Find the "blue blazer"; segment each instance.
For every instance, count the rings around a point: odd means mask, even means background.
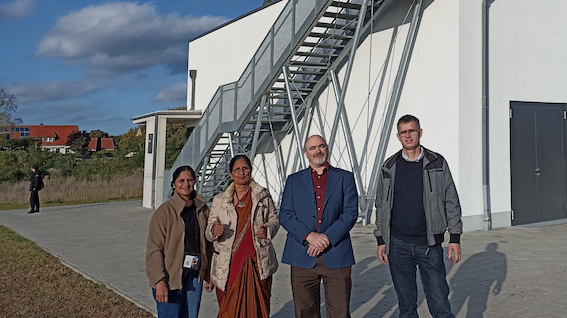
[[[324,233],[329,239],[331,243],[329,248],[322,255],[325,265],[332,269],[348,267],[355,264],[354,256],[349,232],[356,222],[358,215],[358,195],[352,173],[335,167],[329,166],[326,190],[320,230],[318,231],[315,196],[310,168],[298,172],[288,177],[283,193],[279,216],[280,223],[288,232],[281,263],[283,263],[302,268],[313,268],[316,263],[317,257],[310,257],[307,253],[308,246],[302,242],[308,233],[313,232]]]

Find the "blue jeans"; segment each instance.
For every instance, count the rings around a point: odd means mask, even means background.
[[[417,310],[417,294],[416,267],[419,267],[422,283],[430,313],[435,318],[454,318],[448,298],[449,288],[446,279],[446,272],[443,260],[443,250],[441,245],[430,246],[424,245],[414,245],[392,237],[390,241],[390,245],[388,257],[390,270],[394,285],[397,294],[399,305],[399,318],[414,318],[418,317]]]
[[[183,282],[183,286],[181,290],[170,290],[168,294],[168,303],[161,303],[156,301],[157,306],[158,318],[194,318],[198,317],[200,306],[202,291],[202,282],[198,282],[198,278],[188,278]],[[152,289],[154,300],[156,299],[156,289]]]

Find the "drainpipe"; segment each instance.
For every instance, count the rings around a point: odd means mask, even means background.
[[[195,96],[196,82],[197,70],[190,70],[189,73],[191,80],[192,84],[191,97],[191,104],[190,108],[191,110],[195,110]]]
[[[483,0],[482,3],[482,158],[483,180],[483,226],[485,231],[490,231],[492,227],[490,197],[489,144],[489,103],[488,99],[489,93],[489,82],[488,55],[489,39],[488,20],[489,6],[486,2],[490,0]]]

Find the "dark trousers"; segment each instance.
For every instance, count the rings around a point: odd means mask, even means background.
[[[330,269],[325,266],[322,257],[319,257],[314,268],[307,269],[291,266],[291,281],[295,313],[295,318],[320,318],[320,284],[322,279],[324,288],[327,317],[332,318],[350,318],[350,310],[349,305],[352,285],[351,276],[351,267],[335,269]]]
[[[424,245],[414,245],[392,237],[390,241],[390,247],[388,257],[390,270],[399,303],[399,318],[417,318],[417,292],[416,271],[419,267],[423,287],[429,310],[433,318],[454,318],[448,298],[449,292],[449,287],[446,281],[446,272],[443,260],[443,250],[441,245],[430,246]]]
[[[40,207],[39,195],[39,191],[35,190],[31,190],[33,191],[30,191],[30,201],[31,211],[35,211],[38,212]]]

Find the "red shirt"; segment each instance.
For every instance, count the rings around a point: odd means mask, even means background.
[[[326,187],[327,182],[328,172],[329,165],[327,165],[320,176],[314,169],[310,167],[311,171],[311,175],[314,188],[317,210],[318,231],[320,229],[322,216],[324,204]]]

